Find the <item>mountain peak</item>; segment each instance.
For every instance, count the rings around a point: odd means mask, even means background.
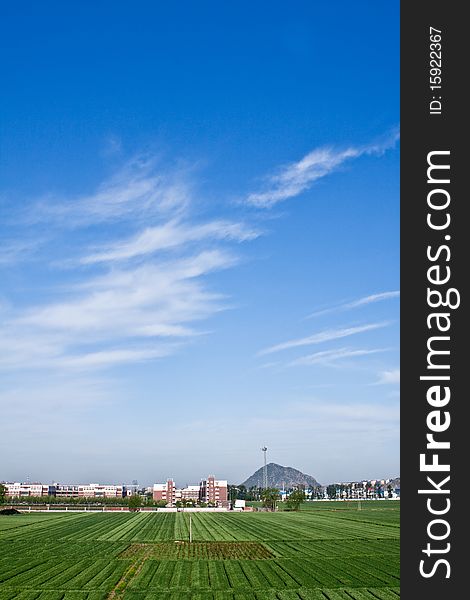
[[[268,487],[280,488],[284,487],[288,489],[294,487],[301,485],[308,487],[315,487],[320,485],[313,476],[305,474],[298,470],[292,467],[286,467],[272,462],[267,465],[267,471]],[[263,487],[263,467],[261,467],[241,484],[248,488],[253,487]]]

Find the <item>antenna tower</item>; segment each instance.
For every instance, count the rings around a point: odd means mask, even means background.
[[[268,485],[267,470],[267,466],[266,457],[267,447],[263,446],[261,449],[264,455],[263,477],[263,489],[267,489]]]

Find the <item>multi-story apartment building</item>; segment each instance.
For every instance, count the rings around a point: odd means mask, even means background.
[[[228,485],[226,480],[217,480],[211,475],[206,479],[201,481],[200,486],[199,499],[200,501],[217,505],[222,505],[226,504],[228,499],[227,494]]]
[[[55,483],[55,493],[56,497],[61,498],[79,498],[79,491],[80,485],[73,485],[61,484]]]
[[[189,485],[184,488],[177,488],[173,479],[168,479],[166,483],[156,483],[153,487],[153,498],[156,502],[161,500],[166,501],[168,506],[174,506],[176,502],[184,500],[190,500],[209,503],[220,506],[227,505],[227,480],[215,480],[214,476],[210,476],[198,485]]]
[[[198,501],[199,499],[200,486],[198,485],[188,485],[188,486],[179,490],[181,497],[182,500],[191,500]]]
[[[175,504],[176,500],[176,487],[173,479],[168,479],[166,483],[158,484],[154,484],[153,489],[153,499],[156,501],[163,500],[167,502],[167,504],[171,506]]]
[[[78,485],[78,497],[97,498],[122,498],[125,494],[125,487],[121,485],[104,485],[94,483],[86,485]]]
[[[38,483],[22,483],[17,482],[13,483],[5,483],[6,492],[6,496],[17,498],[23,497],[40,496],[55,495],[55,487],[56,486]]]
[[[36,483],[5,483],[6,495],[10,497],[24,497],[39,496],[39,497],[51,495],[61,498],[81,497],[92,498],[118,498],[123,497],[125,490],[124,486],[94,484],[82,485],[75,484],[71,485],[55,483],[51,485]]]

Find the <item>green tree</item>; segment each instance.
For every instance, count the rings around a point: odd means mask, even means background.
[[[261,491],[261,498],[263,506],[269,509],[275,511],[277,502],[279,499],[279,490],[276,488],[267,488]]]
[[[336,498],[337,493],[337,489],[336,485],[332,484],[331,484],[327,486],[327,494],[330,499]]]
[[[299,488],[294,490],[290,493],[288,498],[286,502],[287,507],[292,510],[298,511],[300,507],[301,503],[305,501],[305,493],[303,489]]]
[[[383,491],[380,482],[376,482],[375,486],[374,487],[374,496],[375,498],[379,498],[383,496]]]
[[[6,491],[6,487],[2,484],[0,484],[0,504],[4,504],[5,502]]]
[[[234,485],[230,484],[228,486],[228,497],[229,501],[233,504],[235,500],[239,497],[239,492],[240,488]]]
[[[238,491],[236,498],[237,499],[239,499],[246,500],[247,492],[246,486],[245,485],[241,485],[236,488]]]
[[[261,494],[263,490],[260,488],[256,486],[251,486],[253,487],[250,487],[245,496],[245,499],[249,501],[256,501],[260,500]]]
[[[133,494],[129,499],[128,505],[130,509],[131,510],[136,511],[142,504],[142,498],[141,496],[137,494]]]

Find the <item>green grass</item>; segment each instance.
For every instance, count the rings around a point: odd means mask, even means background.
[[[362,503],[360,511],[354,503],[336,510],[336,503],[313,503],[299,512],[259,513],[192,513],[193,544],[189,544],[189,513],[131,513],[27,514],[0,518],[0,600],[171,600],[396,600],[399,596],[399,502]]]

